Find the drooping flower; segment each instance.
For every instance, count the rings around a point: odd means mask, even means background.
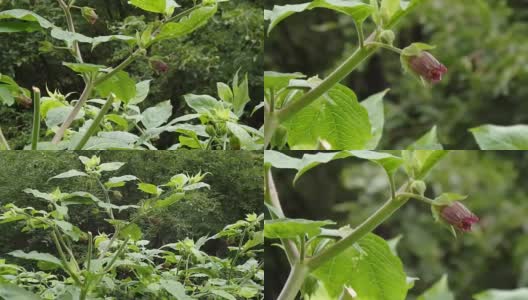
[[[472,225],[478,222],[479,218],[474,214],[459,201],[456,201],[448,205],[444,206],[440,209],[440,215],[443,220],[448,223],[461,230],[466,232],[471,231]]]
[[[436,83],[441,81],[443,75],[447,72],[447,68],[441,63],[432,55],[426,51],[422,51],[417,55],[408,57],[408,66],[412,72],[419,76],[429,83]]]
[[[155,72],[159,74],[163,74],[167,73],[169,69],[169,65],[165,62],[159,57],[152,57],[149,59],[149,63],[151,67]]]

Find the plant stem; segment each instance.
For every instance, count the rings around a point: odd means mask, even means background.
[[[70,126],[86,101],[87,101],[94,87],[94,83],[92,79],[88,79],[84,89],[77,103],[71,113],[67,117],[59,129],[56,133],[52,140],[52,144],[58,144],[64,136],[65,132]]]
[[[33,87],[33,96],[34,94],[33,101],[34,108],[33,117],[32,138],[31,150],[37,150],[38,140],[39,142],[40,124],[40,104],[41,96],[40,91],[37,87]]]
[[[110,108],[116,96],[112,93],[108,98],[107,100],[96,117],[93,121],[91,125],[75,148],[75,150],[82,150],[82,149],[86,144],[88,142],[89,138],[93,136],[97,130],[103,118],[106,114]]]
[[[304,264],[299,263],[295,263],[292,267],[288,278],[285,285],[282,290],[277,300],[294,300],[302,286],[306,277],[310,271],[308,267]]]
[[[93,237],[91,232],[88,232],[88,248],[86,262],[86,269],[89,273],[91,266],[91,261],[93,249],[92,250],[93,244]]]
[[[102,190],[104,194],[106,203],[111,204],[111,202],[109,196],[108,191],[104,185],[98,177],[95,177],[96,180],[98,184]],[[108,208],[107,212],[110,218],[111,219],[113,220],[115,218],[113,212],[111,208]],[[116,230],[117,232],[117,229]]]
[[[355,22],[355,26],[357,31],[359,47],[362,48],[364,47],[364,35],[363,30],[362,23],[358,22]]]
[[[77,285],[82,286],[82,284],[76,273],[71,269],[64,253],[61,246],[56,234],[55,231],[52,231],[51,234],[54,242],[58,251],[60,258],[60,259],[65,270],[73,279]]]
[[[138,48],[130,55],[123,61],[109,72],[95,79],[94,84],[94,86],[97,86],[128,66],[129,65],[139,56],[143,49],[139,48]]]
[[[407,202],[409,198],[404,195],[399,194],[396,198],[391,198],[373,214],[357,227],[347,236],[328,248],[318,255],[306,261],[306,265],[312,270],[316,269],[326,262],[350,247],[364,236],[371,232],[392,215],[397,210]],[[399,189],[405,191],[407,188],[408,184],[406,184]]]
[[[62,0],[58,0],[58,2],[63,11],[65,15],[68,29],[71,33],[76,33],[75,29],[72,16],[71,14],[70,7]],[[72,53],[75,57],[79,63],[84,63],[83,59],[79,46],[78,41],[74,41],[72,45],[72,50],[71,48]]]
[[[109,271],[115,262],[118,258],[123,252],[128,243],[129,239],[130,238],[126,238],[123,243],[118,249],[116,253],[110,262],[105,268],[103,271],[103,273],[105,273]]]
[[[387,49],[392,51],[398,54],[400,54],[402,53],[402,49],[396,47],[388,44],[377,42],[369,42],[364,45],[369,46],[379,46],[379,47]]]
[[[270,168],[266,169],[265,185],[265,202],[272,206],[279,215],[275,215],[274,211],[270,211],[271,219],[283,218],[285,217],[281,206],[277,191],[275,186]],[[291,266],[293,266],[299,259],[299,252],[295,244],[292,240],[285,239],[281,239],[281,242],[284,247],[286,255]]]
[[[424,196],[412,193],[407,193],[403,192],[398,194],[400,196],[412,198],[420,201],[430,205],[437,205],[434,200]]]
[[[9,145],[0,127],[0,150],[11,150]],[[3,148],[5,149],[2,149]]]

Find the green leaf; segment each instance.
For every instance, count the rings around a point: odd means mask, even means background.
[[[11,106],[15,103],[15,99],[12,94],[10,90],[6,85],[0,85],[0,101],[7,105],[7,106]]]
[[[51,30],[51,35],[53,38],[65,41],[69,48],[75,41],[82,43],[92,43],[93,39],[90,37],[88,37],[79,33],[67,31],[57,27],[56,27]]]
[[[172,114],[172,106],[169,99],[168,100],[155,105],[157,106],[147,108],[142,114],[142,118],[141,121],[147,129],[151,128],[155,128],[167,122]]]
[[[98,46],[99,44],[104,43],[111,41],[125,41],[131,43],[135,41],[135,38],[131,36],[121,35],[111,35],[109,36],[98,36],[93,38],[92,41],[92,50]]]
[[[137,180],[139,179],[135,176],[131,175],[126,175],[118,177],[113,177],[109,178],[105,185],[108,188],[119,187],[124,186],[127,181],[132,181]]]
[[[418,297],[418,300],[455,300],[454,295],[449,289],[448,284],[447,275],[443,275],[441,279],[438,281],[431,287]],[[492,298],[495,299],[497,298]]]
[[[267,32],[269,34],[273,28],[286,18],[295,13],[302,12],[305,10],[310,10],[316,8],[325,8],[346,14],[352,17],[356,23],[361,23],[376,9],[372,6],[363,2],[354,0],[315,0],[310,3],[304,3],[292,5],[274,6],[272,11],[265,10],[265,19],[270,21]]]
[[[24,259],[31,260],[41,261],[53,264],[59,266],[61,266],[61,262],[59,259],[52,255],[47,253],[41,253],[36,251],[32,251],[28,253],[26,253],[20,250],[16,250],[9,253],[8,254],[15,257]]]
[[[169,280],[163,279],[159,281],[159,283],[163,289],[164,289],[178,300],[192,300],[192,298],[186,295],[185,291],[185,287],[179,282],[174,280]]]
[[[222,109],[223,107],[222,103],[212,97],[208,95],[202,95],[188,94],[183,96],[188,106],[190,107],[198,113],[203,114],[212,114],[215,110]]]
[[[156,201],[154,205],[155,208],[164,208],[169,206],[177,202],[182,199],[185,195],[185,193],[174,193],[169,196],[168,197],[161,200]]]
[[[452,203],[456,201],[460,201],[464,200],[469,196],[453,193],[442,193],[442,194],[434,199],[435,205],[440,206],[450,205]]]
[[[226,122],[226,125],[229,130],[233,135],[239,139],[242,151],[243,150],[256,150],[260,149],[260,146],[256,145],[247,131],[243,128],[237,124],[232,122]]]
[[[351,247],[335,257],[317,269],[312,274],[322,282],[328,293],[333,298],[337,298],[343,290],[343,286],[349,286],[357,293],[358,299],[397,300],[404,300],[407,294],[406,275],[403,270],[402,264],[399,258],[392,253],[387,244],[383,239],[370,233],[357,242],[357,247]]]
[[[53,220],[54,223],[67,235],[74,241],[79,241],[79,240],[83,233],[78,227],[68,222],[59,220]]]
[[[211,289],[210,291],[211,293],[216,295],[223,299],[232,300],[237,300],[234,296],[225,291],[216,289]]]
[[[0,24],[0,33],[5,33],[26,32],[33,32],[41,29],[40,25],[38,23],[34,22],[21,21],[17,20],[12,20],[14,21],[1,21]]]
[[[372,95],[367,98],[360,103],[368,112],[369,119],[371,126],[371,130],[372,138],[366,143],[365,149],[370,149],[372,150],[376,148],[382,136],[384,123],[384,115],[383,98],[390,89],[387,89],[383,91]]]
[[[0,12],[0,19],[16,19],[26,21],[39,23],[40,27],[47,29],[53,27],[54,27],[54,25],[46,19],[35,13],[34,12],[22,9],[12,9],[14,10],[9,10]]]
[[[369,141],[372,140],[371,127],[367,110],[358,103],[356,96],[353,91],[342,85],[338,84],[331,89],[324,95],[297,113],[284,124],[288,131],[288,143],[292,149],[316,149],[321,141],[323,140],[329,143],[332,149],[364,149]]]
[[[484,125],[482,126],[470,129],[471,132],[475,138],[481,150],[528,150],[528,125],[499,126],[495,125]]]
[[[99,164],[98,170],[101,171],[115,171],[121,168],[121,167],[126,164],[122,162],[113,162],[109,163],[104,163],[100,165]]]
[[[162,190],[157,187],[156,185],[147,183],[139,183],[137,188],[146,193],[154,195],[160,195],[162,191]]]
[[[125,238],[129,238],[133,241],[137,241],[141,239],[142,235],[141,229],[140,228],[137,224],[131,223],[121,229],[120,233],[121,237]]]
[[[175,8],[180,6],[173,0],[130,0],[128,3],[149,12],[160,13],[171,15]]]
[[[144,101],[147,97],[149,93],[151,80],[146,80],[140,82],[136,84],[136,94],[134,98],[129,101],[129,104],[138,104]]]
[[[130,78],[129,74],[123,71],[119,71],[114,75],[109,78],[96,86],[96,89],[102,97],[107,98],[112,92],[120,100],[127,103],[136,96],[136,84],[134,80]]]
[[[298,171],[294,179],[294,184],[304,173],[320,164],[327,163],[334,160],[350,157],[355,157],[371,161],[379,165],[389,174],[391,174],[397,170],[404,162],[402,158],[383,152],[379,152],[363,150],[348,150],[350,151],[332,152],[322,152],[314,154],[304,154],[301,160],[294,158],[292,158],[274,151],[265,151],[265,164],[269,164],[278,168],[286,168],[297,169]]]
[[[75,177],[83,176],[87,176],[89,175],[85,173],[77,170],[69,170],[69,171],[61,173],[57,175],[50,178],[49,180],[54,179],[68,178]]]
[[[43,300],[39,296],[32,293],[24,289],[13,284],[7,283],[0,283],[0,297],[6,300]]]
[[[402,156],[405,161],[405,169],[408,175],[417,180],[423,179],[428,173],[448,152],[447,150],[402,150]]]
[[[188,34],[194,31],[207,23],[208,20],[216,13],[217,9],[216,3],[213,5],[207,6],[203,6],[195,10],[189,15],[182,18],[177,22],[170,22],[164,25],[159,33],[151,43],[160,41],[166,39],[172,39],[180,37]]]
[[[492,289],[482,292],[478,294],[474,295],[475,300],[523,300],[528,299],[528,288],[521,288],[513,290],[502,290]]]
[[[84,63],[71,63],[63,62],[63,65],[71,69],[75,72],[80,73],[96,73],[100,71],[98,70],[104,69],[107,67],[103,65],[99,65]]]
[[[238,79],[238,70],[234,77],[233,82],[233,101],[231,102],[233,107],[233,111],[239,118],[244,113],[244,109],[246,105],[250,100],[248,86],[248,81],[247,74],[244,75],[244,79],[239,84]]]
[[[59,106],[61,107],[56,107],[49,109],[46,115],[46,117],[45,122],[48,128],[52,128],[52,127],[61,125],[66,119],[73,109],[73,107],[71,106]],[[84,118],[84,114],[85,115],[83,110],[81,110],[79,114],[78,113],[74,120],[78,120]]]
[[[226,102],[231,103],[233,100],[233,93],[230,87],[226,84],[222,82],[217,82],[217,90],[219,98]]]
[[[295,79],[299,79],[307,77],[304,74],[296,72],[297,73],[283,73],[271,71],[264,71],[264,85],[265,89],[274,89],[277,91],[289,85],[290,80]]]
[[[435,46],[430,45],[423,43],[412,43],[412,44],[406,47],[402,50],[401,56],[415,56],[419,55],[422,51],[430,50],[435,48]]]
[[[303,219],[292,219],[285,218],[281,219],[267,220],[266,219],[264,229],[264,236],[269,239],[282,238],[292,239],[304,234],[306,234],[309,236],[315,236],[321,233],[321,227],[328,225],[332,225],[336,223],[332,221],[315,221]]]
[[[442,150],[443,148],[441,144],[439,142],[437,136],[437,132],[436,125],[435,125],[425,134],[417,140],[412,144],[407,147],[407,150]]]

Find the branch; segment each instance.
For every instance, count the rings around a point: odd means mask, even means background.
[[[89,128],[85,133],[75,148],[75,150],[82,150],[82,149],[86,144],[90,138],[94,135],[98,128],[103,118],[110,108],[116,96],[112,93],[108,98]]]
[[[40,107],[41,95],[40,91],[37,87],[33,87],[33,96],[34,94],[33,103],[34,107],[33,118],[32,135],[32,139],[31,150],[37,150],[38,140],[39,142],[40,126]]]
[[[69,32],[76,33],[75,29],[72,16],[71,14],[70,7],[62,0],[57,0],[59,4],[64,12],[66,19],[67,24]],[[78,41],[74,41],[72,45],[72,50],[71,48],[72,53],[75,57],[79,63],[84,63],[83,59],[79,46]]]

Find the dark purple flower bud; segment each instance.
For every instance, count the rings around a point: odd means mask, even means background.
[[[468,209],[459,201],[456,201],[451,204],[442,207],[440,211],[440,215],[443,220],[461,230],[466,232],[471,231],[472,225],[478,222],[479,218]]]
[[[433,56],[427,51],[421,51],[419,55],[408,57],[408,66],[414,73],[430,83],[436,83],[441,81],[443,74],[447,73],[447,68],[442,64]]]
[[[161,74],[161,73],[164,74],[168,72],[169,68],[168,64],[166,63],[162,60],[157,58],[151,58],[149,61],[151,68],[155,70],[156,73]]]

